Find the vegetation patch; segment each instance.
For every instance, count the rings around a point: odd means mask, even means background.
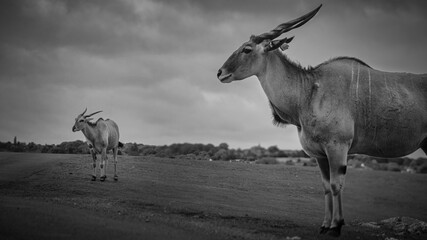
[[[317,166],[316,160],[306,155],[304,151],[300,150],[286,150],[280,149],[276,146],[272,146],[265,148],[259,145],[246,149],[230,149],[227,143],[222,143],[217,146],[212,144],[188,143],[176,143],[169,145],[156,146],[137,143],[126,143],[118,152],[119,155],[138,156],[151,156],[163,158],[171,158],[183,160],[222,161],[245,162],[260,164],[276,164],[283,163],[288,166],[302,166],[313,167]],[[362,155],[352,155],[348,157],[348,163],[349,167],[360,169],[387,171],[410,173],[427,173],[427,158],[422,158],[414,159],[406,157],[400,158],[379,158]],[[12,142],[0,142],[0,152],[26,152],[47,153],[70,154],[89,154],[89,149],[86,142],[80,140],[64,142],[57,144],[37,144],[33,142],[28,143],[19,142],[15,136]]]

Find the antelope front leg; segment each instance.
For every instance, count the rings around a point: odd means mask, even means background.
[[[316,158],[318,164],[321,172],[322,182],[324,190],[325,206],[325,213],[323,222],[321,227],[320,228],[320,234],[325,234],[329,229],[331,224],[332,218],[332,211],[333,207],[332,196],[330,185],[330,168],[328,160],[325,156],[324,158]]]
[[[118,149],[117,147],[113,149],[114,165],[114,180],[117,181],[118,181],[117,170],[117,157]]]
[[[102,150],[101,157],[100,170],[101,174],[100,179],[101,181],[105,181],[106,177],[106,163],[107,157],[106,152],[106,148],[103,148]]]
[[[92,148],[90,148],[90,152],[92,156],[93,162],[93,166],[92,164],[93,168],[92,179],[90,180],[95,181],[96,179],[96,161],[97,159],[95,150]]]
[[[329,148],[327,153],[330,167],[330,184],[332,195],[332,206],[333,204],[331,225],[327,235],[338,237],[341,232],[341,228],[344,224],[341,195],[344,187],[345,177],[346,172],[347,168],[347,163],[348,145],[344,144],[340,145],[335,144],[333,147]]]

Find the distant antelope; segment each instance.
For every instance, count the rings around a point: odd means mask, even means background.
[[[270,103],[275,122],[279,124],[292,124],[296,126],[303,149],[310,156],[316,158],[320,168],[325,195],[325,216],[320,232],[335,236],[339,236],[344,223],[341,198],[347,166],[347,154],[364,154],[379,157],[398,157],[406,155],[420,148],[427,153],[427,74],[393,73],[376,70],[358,59],[347,57],[334,58],[313,68],[306,69],[288,59],[283,53],[293,38],[274,39],[284,33],[301,26],[312,18],[320,10],[321,5],[310,13],[289,22],[281,24],[271,31],[257,36],[253,36],[233,53],[219,70],[217,76],[221,82],[226,83],[247,78],[253,75],[257,77]]]
[[[78,115],[72,128],[72,132],[82,131],[87,140],[89,147],[93,160],[93,168],[92,181],[96,181],[96,154],[99,153],[101,154],[100,168],[101,173],[100,180],[104,182],[106,178],[107,158],[107,151],[111,149],[113,150],[114,162],[114,180],[117,181],[118,180],[117,171],[117,159],[118,147],[122,147],[123,145],[119,140],[119,130],[117,124],[113,121],[108,119],[104,120],[100,117],[95,123],[89,122],[94,118],[88,118],[102,111],[98,111],[91,114],[85,115],[87,107],[84,112]]]

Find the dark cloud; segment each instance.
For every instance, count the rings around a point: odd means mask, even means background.
[[[104,110],[102,117],[115,119],[119,123],[124,141],[164,144],[175,142],[229,142],[234,147],[247,147],[260,143],[264,145],[278,145],[284,148],[300,148],[294,127],[279,129],[272,125],[268,102],[256,78],[225,85],[218,82],[216,72],[230,54],[252,35],[265,32],[284,22],[298,17],[323,3],[323,7],[316,17],[302,27],[285,34],[296,37],[287,52],[289,57],[305,66],[318,64],[332,57],[346,55],[360,58],[375,68],[390,71],[426,72],[425,65],[427,53],[427,15],[423,12],[427,7],[426,1],[341,1],[337,0],[323,1],[247,0],[236,1],[162,0],[151,1],[111,0],[82,1],[67,0],[5,0],[0,5],[0,66],[1,102],[0,111],[9,117],[0,119],[0,140],[10,140],[16,135],[23,141],[55,143],[84,137],[70,131],[74,117],[86,107],[91,111]]]
[[[134,24],[140,21],[139,15],[133,10],[133,6],[124,1],[25,1],[18,0],[2,2],[0,26],[2,30],[1,40],[4,46],[15,46],[32,50],[37,49],[48,50],[53,48],[68,47],[74,47],[78,49],[82,49],[96,53],[104,53],[110,51],[125,51],[127,45],[134,45],[138,40],[138,35],[130,31],[126,26]]]
[[[254,15],[254,17],[262,17],[265,15],[285,15],[293,13],[299,10],[308,10],[317,4],[319,5],[318,1],[302,1],[294,2],[296,1],[273,0],[264,0],[234,1],[221,0],[215,1],[183,0],[185,1],[162,0],[160,1],[171,5],[176,8],[180,8],[184,6],[191,6],[196,7],[200,9],[210,15],[220,15],[225,12],[241,13]],[[314,4],[311,6],[309,5]]]

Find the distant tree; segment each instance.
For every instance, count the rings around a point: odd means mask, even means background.
[[[33,142],[31,142],[27,144],[27,151],[32,152],[37,152],[39,151],[38,146],[38,145]]]
[[[208,145],[204,145],[203,151],[204,151],[210,154],[211,151],[212,153],[214,148],[215,150],[215,146],[212,144],[206,144]],[[210,156],[212,156],[211,154]]]
[[[13,144],[9,141],[5,143],[1,142],[0,143],[0,151],[11,151],[12,145]]]
[[[257,159],[257,155],[252,152],[248,150],[246,151],[244,151],[244,159],[247,161],[255,161]]]
[[[204,151],[200,151],[198,155],[197,154],[197,159],[200,160],[209,160],[210,158],[209,154],[207,153],[209,152]]]
[[[193,149],[191,144],[187,143],[182,143],[184,144],[180,144],[179,148],[179,152],[177,152],[181,155],[184,155],[192,153]]]
[[[276,158],[277,157],[288,157],[288,153],[287,155],[286,151],[282,150],[280,150],[277,154]]]
[[[143,145],[141,149],[139,151],[140,155],[146,156],[149,155],[153,155],[158,153],[162,153],[161,147],[158,148],[159,150],[154,146],[148,145]],[[128,153],[129,155],[129,152]]]
[[[55,145],[51,150],[50,152],[53,153],[63,154],[67,152],[66,151],[61,145]]]
[[[77,152],[83,154],[88,154],[90,153],[88,145],[86,143],[82,142],[83,143],[79,145],[77,149]]]
[[[227,160],[228,154],[227,155],[227,150],[222,148],[220,149],[216,152],[212,158],[214,160]]]
[[[23,143],[17,142],[16,144],[12,145],[10,151],[17,152],[25,152],[27,147],[25,143]]]
[[[278,145],[276,145],[268,147],[268,151],[271,153],[276,153],[280,151],[280,149],[276,146]]]
[[[127,153],[128,153],[128,155],[134,156],[138,156],[139,154],[139,152],[137,143],[133,143]]]
[[[277,146],[270,146],[267,150],[269,156],[274,157],[278,157],[280,150]]]
[[[259,158],[263,156],[265,156],[266,149],[259,145],[258,146],[254,146],[250,148],[250,152],[257,156]]]
[[[227,143],[220,143],[219,146],[220,149],[223,149],[228,150],[229,147]]]
[[[51,148],[49,145],[45,144],[42,148],[41,153],[49,153]]]

